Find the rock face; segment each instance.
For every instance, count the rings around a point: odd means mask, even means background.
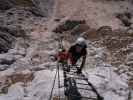
[[[53,14],[53,10],[55,1],[53,0],[0,0],[0,53],[5,52],[7,52],[11,47],[12,49],[13,44],[18,37],[23,37],[26,33],[30,34],[31,31],[34,26],[35,19],[48,18]]]
[[[57,12],[57,17],[60,18],[64,18],[68,19],[79,20],[83,19],[87,20],[88,25],[92,27],[93,28],[99,28],[101,26],[110,26],[114,29],[117,29],[123,27],[127,27],[131,26],[132,23],[130,21],[132,17],[132,5],[131,0],[66,0],[68,1],[62,0],[57,0],[59,4],[58,3]]]
[[[14,40],[14,36],[6,32],[0,31],[0,52],[7,52],[9,48],[11,48],[12,43]]]
[[[21,29],[17,27],[15,28],[14,29],[6,26],[4,27],[5,26],[0,26],[0,53],[5,52],[9,51],[7,50],[11,48],[12,48],[13,44],[14,43],[16,38],[19,37],[24,37],[22,35],[26,34],[24,32],[23,34],[24,30],[23,31],[22,33],[22,30]]]
[[[54,0],[3,0],[5,1],[1,0],[0,1],[0,10],[7,10],[13,7],[18,6],[30,7],[31,8],[31,12],[32,12],[37,15],[42,16],[48,16],[52,13],[54,5]]]

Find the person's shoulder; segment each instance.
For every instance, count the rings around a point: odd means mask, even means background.
[[[74,50],[76,46],[74,45],[72,45],[69,50],[70,51]]]
[[[76,45],[74,43],[73,46],[72,44],[70,48],[76,48]]]

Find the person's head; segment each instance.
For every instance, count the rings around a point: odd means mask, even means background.
[[[77,52],[81,52],[83,48],[86,48],[87,47],[86,40],[82,37],[81,37],[77,39],[76,44],[76,50]]]

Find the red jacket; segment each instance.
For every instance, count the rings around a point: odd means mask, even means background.
[[[57,56],[58,61],[67,61],[69,57],[69,55],[67,51],[65,50],[63,51],[58,53]]]

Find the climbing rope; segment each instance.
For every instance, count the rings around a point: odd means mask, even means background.
[[[56,76],[58,80],[58,100],[60,100],[60,86],[61,88],[60,81],[60,71],[59,66],[60,68],[60,63],[58,61],[57,63],[55,76],[53,80],[53,84],[52,87],[50,94],[49,100],[52,100],[53,93],[55,85],[56,80]],[[63,48],[62,38],[61,36],[59,40],[58,38],[58,45],[59,45],[58,49],[64,49]],[[59,51],[60,50],[58,50],[58,51]]]
[[[59,62],[57,66],[58,72],[58,100],[60,100],[60,89],[61,85],[60,84],[60,73],[59,66],[60,68],[59,64]]]
[[[54,76],[52,88],[50,94],[49,100],[52,100],[53,92],[55,85],[57,75],[58,69],[56,69],[55,78]]]

